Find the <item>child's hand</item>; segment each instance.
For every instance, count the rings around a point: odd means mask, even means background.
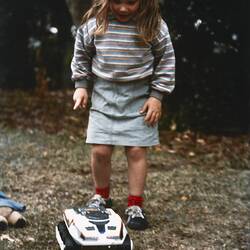
[[[144,119],[146,123],[150,126],[155,126],[158,122],[161,116],[162,105],[161,101],[154,97],[149,97],[149,98],[145,103],[143,107],[140,111],[140,113],[146,113],[145,117]]]
[[[75,110],[79,107],[84,108],[82,109],[86,109],[88,100],[88,94],[87,89],[83,88],[77,88],[74,93],[73,97],[73,101],[75,102],[73,109]]]

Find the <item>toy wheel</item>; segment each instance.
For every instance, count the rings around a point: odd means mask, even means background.
[[[133,243],[128,234],[127,235],[122,246],[120,246],[122,247],[118,249],[125,250],[133,250]]]
[[[57,226],[58,234],[59,232],[58,238],[59,236],[58,242],[60,245],[61,249],[66,250],[80,250],[81,248],[73,239],[71,235],[69,233],[64,221],[61,221]],[[59,243],[60,240],[62,244]],[[64,246],[61,246],[62,245]]]

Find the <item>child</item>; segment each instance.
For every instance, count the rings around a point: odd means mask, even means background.
[[[92,145],[91,150],[91,164],[93,180],[96,194],[87,204],[108,204],[111,200],[109,195],[110,187],[111,158],[114,145],[124,145],[128,164],[128,180],[129,186],[128,207],[125,212],[127,216],[127,224],[130,229],[143,230],[149,226],[142,206],[144,189],[147,171],[146,155],[147,147],[159,144],[157,124],[161,116],[162,101],[163,95],[171,93],[174,89],[175,75],[175,57],[167,26],[160,16],[158,0],[94,0],[92,6],[83,18],[83,24],[79,27],[76,37],[72,67],[72,77],[76,88],[73,98],[75,103],[74,109],[80,107],[86,110],[90,88],[92,89],[91,104],[86,142]]]

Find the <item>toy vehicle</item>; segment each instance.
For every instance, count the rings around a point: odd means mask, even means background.
[[[120,216],[111,209],[102,207],[101,208],[93,207],[86,207],[88,208],[72,209],[66,209],[63,214],[64,220],[59,223],[56,227],[56,237],[59,244],[61,250],[77,250],[86,249],[90,250],[94,249],[99,250],[108,250],[112,249],[121,250],[133,250],[133,243],[129,236],[124,224]]]

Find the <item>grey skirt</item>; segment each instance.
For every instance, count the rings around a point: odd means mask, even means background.
[[[140,146],[145,147],[159,144],[158,126],[157,125],[153,127],[147,125],[144,121],[144,115],[140,114],[140,110],[149,96],[149,79],[145,79],[137,81],[123,83],[111,82],[98,78],[94,80],[91,101],[91,106],[87,131],[87,136],[86,143],[95,144],[130,146]]]

